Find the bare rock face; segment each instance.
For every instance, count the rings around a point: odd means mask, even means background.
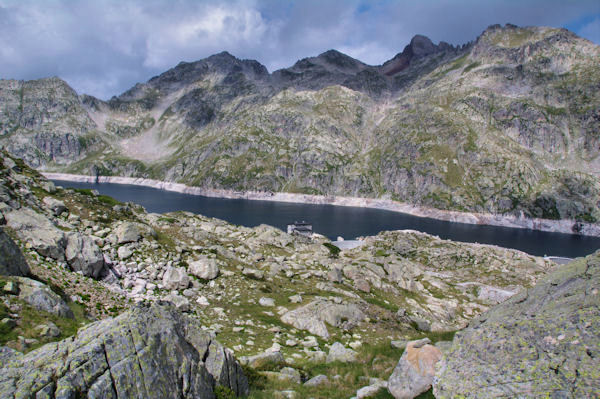
[[[115,233],[117,237],[117,244],[123,244],[132,242],[136,242],[142,238],[142,232],[139,226],[136,223],[126,222],[120,225],[115,229]]]
[[[30,268],[17,245],[15,243],[4,231],[4,229],[0,228],[0,275],[15,276],[27,276],[30,272]]]
[[[364,313],[354,304],[338,304],[323,300],[317,300],[284,314],[280,319],[284,322],[290,324],[299,329],[307,330],[312,334],[317,335],[325,339],[329,338],[329,334],[325,322],[332,326],[346,329],[350,329],[362,321],[365,317]]]
[[[23,277],[18,277],[19,297],[21,299],[28,303],[35,308],[61,317],[74,318],[74,315],[72,311],[61,297],[50,289],[48,286],[38,281]]]
[[[216,385],[226,386],[239,396],[248,394],[248,383],[241,368],[229,350],[221,346],[211,335],[169,306],[162,304],[155,304],[148,307],[139,305],[114,319],[108,319],[91,324],[79,331],[76,336],[60,342],[48,344],[25,355],[12,352],[2,354],[4,360],[0,370],[0,397],[39,397],[71,398],[78,397],[101,398],[213,398]]]
[[[434,378],[436,365],[442,357],[441,351],[430,343],[428,338],[420,340],[408,342],[405,350],[390,378],[388,382],[388,389],[393,396],[397,399],[411,399],[430,389]]]
[[[330,348],[328,356],[327,354],[326,362],[329,363],[338,361],[346,363],[347,362],[352,362],[356,361],[357,354],[354,350],[346,348],[344,345],[338,342],[335,342]]]
[[[100,274],[104,266],[104,260],[103,253],[91,237],[74,232],[67,235],[67,244],[65,252],[66,259],[71,268],[75,271],[81,271],[86,276],[97,278]]]
[[[186,289],[189,285],[190,280],[185,268],[181,267],[169,267],[165,272],[162,280],[163,284],[167,289],[171,290],[175,290]]]
[[[51,197],[46,197],[43,199],[43,203],[52,211],[55,216],[58,216],[67,210],[66,206],[65,206],[64,202]]]
[[[189,273],[192,275],[205,280],[212,280],[216,278],[219,273],[219,269],[217,264],[215,260],[204,256],[197,260],[190,263],[189,268]]]
[[[433,386],[435,398],[470,397],[520,397],[527,398],[550,397],[597,397],[600,393],[598,379],[600,375],[599,351],[600,333],[600,251],[587,257],[579,259],[561,267],[530,289],[522,292],[471,321],[468,327],[456,335],[451,348],[446,354],[437,374]]]
[[[58,260],[64,260],[65,255],[64,250],[66,243],[65,234],[51,223],[46,217],[28,208],[24,208],[19,210],[15,210],[6,214],[7,225],[16,231],[21,239],[31,244],[34,249],[41,255],[49,257]]]

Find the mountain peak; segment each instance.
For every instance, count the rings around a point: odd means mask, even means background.
[[[414,56],[423,56],[428,55],[433,53],[437,51],[437,46],[427,37],[423,35],[415,35],[411,40],[409,46]]]
[[[426,36],[418,34],[413,37],[408,45],[405,47],[403,51],[390,60],[384,63],[382,67],[384,75],[391,76],[407,68],[413,59],[425,57],[433,54],[451,49],[454,47],[442,41],[439,45],[436,45]]]

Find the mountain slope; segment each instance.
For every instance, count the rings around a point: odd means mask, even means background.
[[[496,25],[487,29],[475,42],[457,48],[442,42],[437,46],[424,36],[416,36],[402,52],[381,66],[370,66],[334,50],[298,61],[293,67],[270,73],[256,61],[240,60],[224,52],[193,63],[184,63],[106,102],[64,89],[56,105],[49,99],[64,83],[55,79],[30,82],[1,81],[0,109],[10,109],[2,114],[2,144],[40,169],[75,173],[147,177],[209,188],[276,191],[386,198],[444,209],[517,214],[552,219],[572,218],[584,223],[600,221],[599,147],[600,143],[600,47],[563,29]],[[34,115],[45,122],[35,125],[27,124],[27,103],[42,104]],[[32,90],[17,89],[29,85]]]

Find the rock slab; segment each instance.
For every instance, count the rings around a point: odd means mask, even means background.
[[[424,340],[411,341],[407,343],[406,348],[391,376],[388,382],[388,389],[395,399],[411,399],[430,389],[436,372],[435,366],[442,357],[441,351],[430,343],[429,339],[422,339]]]
[[[170,306],[163,304],[154,304],[148,307],[139,305],[115,318],[96,322],[79,331],[76,336],[60,342],[48,344],[25,355],[11,353],[0,369],[0,397],[73,398],[77,397],[100,398],[213,398],[216,384],[229,388],[239,396],[248,394],[248,383],[239,364],[235,360],[230,351],[216,342],[213,337]]]
[[[219,269],[217,264],[215,260],[204,256],[190,263],[189,268],[189,274],[190,274],[204,280],[212,280],[216,278],[219,274]]]
[[[3,228],[0,228],[0,275],[13,276],[26,276],[30,274],[30,268],[16,243],[7,235]]]
[[[592,255],[574,261],[559,268],[532,288],[521,292],[471,321],[468,327],[456,335],[451,349],[446,354],[437,374],[433,385],[435,398],[470,397],[520,397],[524,398],[551,397],[568,397],[579,398],[600,396],[600,349],[598,345],[600,341],[600,251]]]

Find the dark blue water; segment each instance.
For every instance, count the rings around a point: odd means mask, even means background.
[[[96,189],[102,194],[108,195],[124,202],[128,201],[140,204],[150,212],[162,213],[183,210],[225,220],[234,224],[252,227],[264,223],[285,230],[288,223],[303,220],[313,223],[313,231],[334,239],[339,235],[349,240],[359,236],[373,235],[386,230],[411,229],[424,232],[457,241],[491,244],[518,249],[531,254],[540,255],[574,257],[587,255],[600,248],[600,238],[502,227],[474,225],[442,221],[383,210],[364,208],[246,200],[238,199],[220,199],[172,192],[140,186],[103,183],[79,183],[55,180],[55,184],[67,187]]]

